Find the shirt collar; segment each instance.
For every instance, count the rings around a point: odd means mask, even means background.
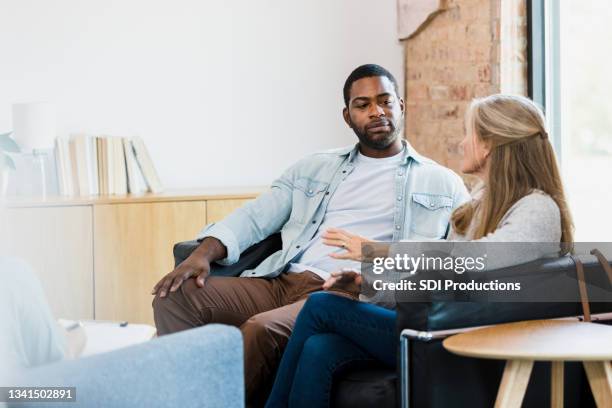
[[[415,150],[406,139],[402,139],[401,141],[404,148],[402,154],[402,164],[407,164],[409,159],[411,158],[419,163],[423,162],[423,157],[415,151]],[[353,161],[359,149],[359,142],[353,146],[348,146],[345,148],[339,150],[338,153],[339,156],[348,156],[348,161],[351,162]]]

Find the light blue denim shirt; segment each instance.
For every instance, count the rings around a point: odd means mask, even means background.
[[[282,249],[271,255],[254,269],[244,271],[240,276],[273,278],[283,272],[289,263],[295,259],[315,234],[326,212],[329,201],[340,183],[350,174],[354,167],[353,161],[358,150],[358,145],[313,154],[297,162],[272,183],[270,190],[236,210],[221,221],[206,226],[198,235],[199,239],[210,236],[218,239],[227,247],[227,258],[217,262],[228,265],[237,262],[242,251],[272,234],[281,231]],[[438,239],[443,238],[448,234],[450,216],[454,208],[471,199],[461,178],[454,172],[417,153],[404,139],[403,156],[395,176],[395,201],[393,241],[403,240]]]

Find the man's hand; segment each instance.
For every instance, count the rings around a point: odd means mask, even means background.
[[[331,277],[326,280],[323,285],[323,289],[327,290],[335,289],[357,294],[361,291],[362,278],[361,274],[354,271],[342,271],[340,272],[332,272]]]
[[[200,287],[204,287],[204,280],[210,271],[210,263],[216,260],[226,257],[227,250],[223,244],[216,238],[208,237],[202,241],[198,248],[172,271],[165,276],[156,284],[151,293],[154,295],[159,293],[159,296],[163,298],[167,295],[168,291],[173,292],[177,290],[185,280],[192,278],[196,278],[196,285]]]
[[[196,284],[200,287],[204,287],[204,279],[208,274],[210,270],[210,265],[208,261],[200,256],[197,258],[192,254],[175,268],[174,270],[163,277],[155,286],[152,291],[153,296],[159,292],[159,296],[163,298],[167,295],[168,291],[172,292],[176,291],[185,280],[194,277],[196,278]]]

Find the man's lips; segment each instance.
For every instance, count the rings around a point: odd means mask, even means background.
[[[387,132],[391,131],[391,125],[389,121],[378,121],[371,123],[366,126],[366,130],[373,133],[382,132]]]

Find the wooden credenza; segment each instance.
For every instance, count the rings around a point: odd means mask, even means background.
[[[49,198],[44,200],[12,201],[6,209],[3,252],[25,259],[33,268],[40,278],[53,314],[58,318],[116,320],[153,324],[151,289],[160,278],[173,269],[172,247],[176,242],[194,239],[199,230],[208,223],[217,221],[246,202],[255,198],[265,188],[229,188],[192,191],[177,191],[137,196],[107,196],[103,197]]]

